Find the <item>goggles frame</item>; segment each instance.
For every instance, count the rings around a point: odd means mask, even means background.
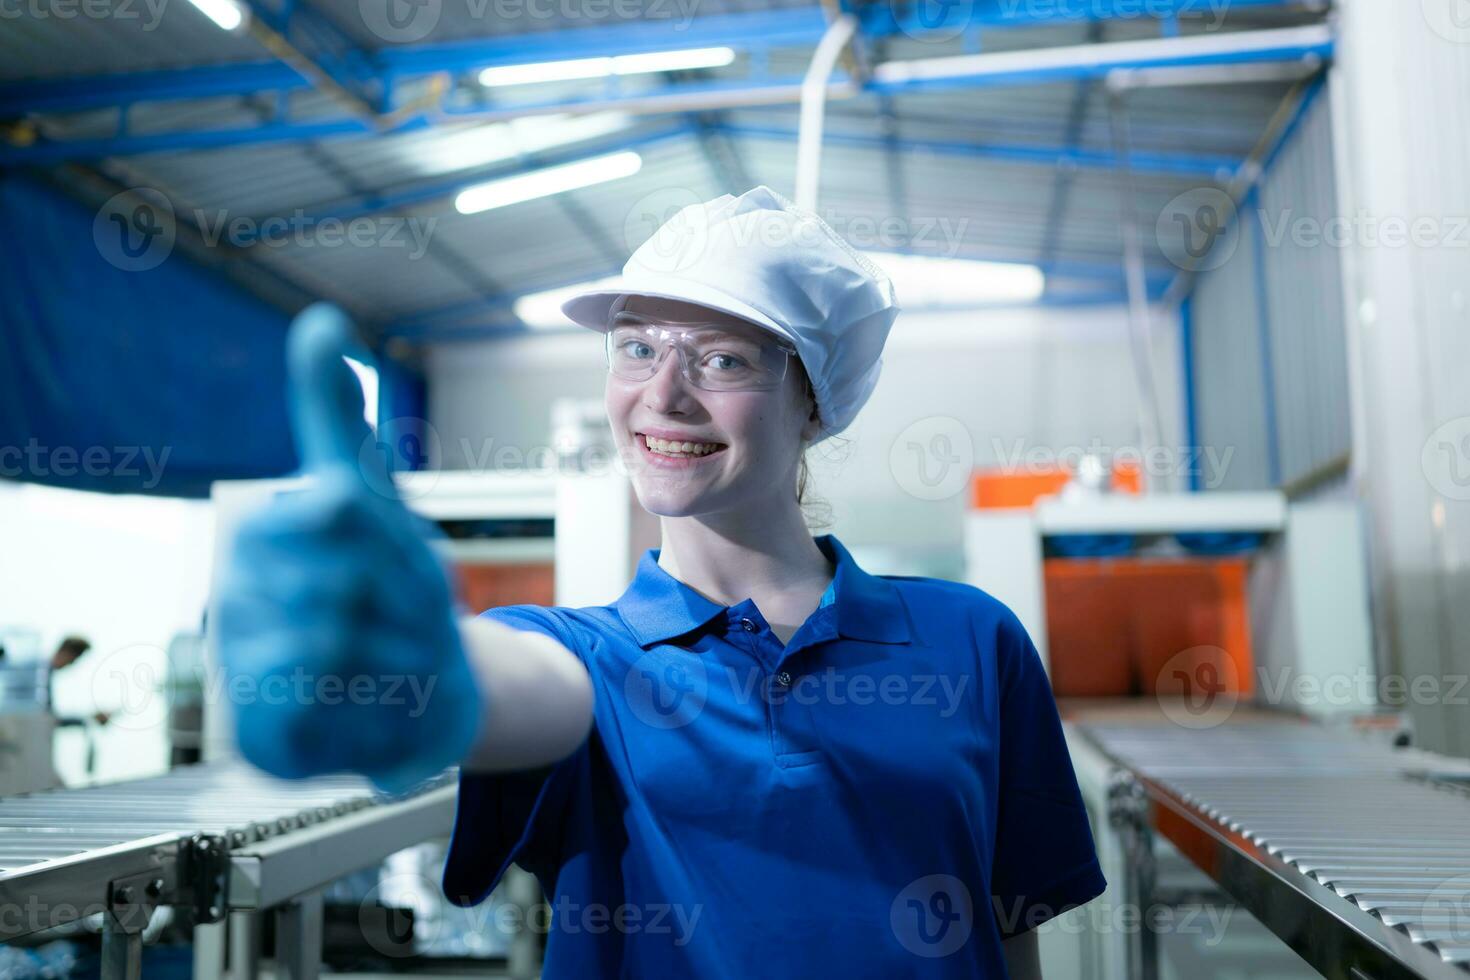
[[[689,335],[699,331],[718,332],[726,337],[737,336],[729,323],[709,321],[676,321],[624,311],[613,314],[604,335],[604,354],[609,373],[628,381],[645,381],[657,374],[672,347],[678,349],[682,374],[691,385],[702,390],[715,391],[758,391],[778,388],[789,370],[792,358],[797,356],[797,349],[787,341],[754,324],[749,329],[762,335],[740,343],[753,342],[761,347],[757,368],[761,377],[753,381],[735,381],[711,384],[702,363],[707,358],[720,354],[745,358],[743,354],[719,349],[719,343],[715,342],[696,350]],[[635,340],[656,347],[656,354],[646,369],[629,370],[629,365],[618,361],[618,346]]]

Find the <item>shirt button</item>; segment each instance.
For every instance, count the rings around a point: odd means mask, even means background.
[[[758,628],[756,623],[752,620],[748,618],[743,618],[740,622],[744,630],[752,633],[756,632]]]
[[[792,682],[792,678],[789,672],[782,671],[775,675],[775,680],[778,686],[785,688],[790,686]]]

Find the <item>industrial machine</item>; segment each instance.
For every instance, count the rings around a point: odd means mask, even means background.
[[[237,980],[259,975],[261,933],[266,915],[274,918],[277,976],[307,979],[318,975],[322,921],[321,889],[348,873],[376,863],[410,843],[450,832],[456,789],[447,775],[398,798],[384,797],[358,776],[331,776],[299,781],[276,780],[240,762],[219,761],[176,769],[164,776],[74,790],[57,789],[0,800],[0,904],[8,913],[0,924],[0,941],[73,934],[95,923],[102,935],[102,976],[107,980],[137,980],[142,974],[144,933],[168,916],[193,934],[193,976],[202,980],[223,975],[227,930],[230,975]]]
[[[207,697],[220,663],[206,629],[200,665],[195,637],[182,637],[171,652],[194,667],[170,677],[171,736],[186,757],[202,751],[203,763],[179,766],[164,776],[73,790],[9,780],[0,808],[0,943],[27,942],[100,930],[106,980],[140,977],[144,942],[156,939],[162,921],[192,942],[193,976],[206,980],[226,972],[235,980],[258,976],[265,939],[273,939],[275,975],[303,979],[317,976],[323,951],[323,897],[349,876],[368,868],[371,887],[384,860],[426,841],[443,840],[452,828],[456,787],[452,772],[396,799],[380,795],[363,779],[345,776],[282,782],[265,776],[237,759],[227,703]],[[512,602],[584,604],[611,602],[625,588],[642,550],[658,541],[656,523],[638,506],[626,474],[557,466],[546,472],[455,473],[427,471],[396,476],[406,504],[440,526],[446,555],[460,570],[461,598],[466,611]],[[213,493],[219,539],[225,542],[244,515],[272,496],[300,487],[299,479],[219,483]],[[0,739],[14,717],[49,718],[17,670],[6,674],[7,709],[0,716]],[[534,976],[539,960],[538,936],[511,936],[511,975]],[[534,890],[511,875],[503,888],[523,904],[536,901]],[[25,737],[14,744],[49,750],[49,739]],[[0,772],[43,772],[25,759],[23,767],[0,765]],[[0,741],[0,763],[11,740]]]
[[[1177,925],[1203,909],[1236,913],[1237,930],[1265,940],[1249,954],[1253,971],[1362,980],[1464,976],[1470,971],[1470,763],[1417,750],[1402,716],[1381,706],[1367,620],[1367,585],[1359,513],[1345,500],[1293,501],[1278,493],[1142,494],[1132,474],[1114,470],[1110,489],[1078,488],[1074,473],[976,475],[966,527],[967,578],[1008,603],[1024,621],[1046,662],[1109,886],[1094,907],[1069,912],[1073,928],[1043,929],[1043,958],[1050,969],[1087,980],[1152,980],[1162,974],[1161,949],[1166,942],[1208,964],[1221,948],[1194,950]]]
[[[1303,718],[1283,718],[1279,712],[1238,711],[1215,728],[1180,729],[1159,712],[1136,708],[1112,719],[1075,713],[1069,743],[1091,807],[1099,807],[1105,830],[1101,848],[1110,901],[1139,913],[1139,928],[1096,935],[1090,957],[1104,975],[1148,979],[1160,976],[1159,937],[1184,920],[1174,910],[1206,900],[1247,912],[1322,976],[1376,980],[1470,977],[1470,763],[1353,734]],[[1224,893],[1216,898],[1171,886],[1168,865],[1182,858],[1204,873]]]
[[[57,725],[47,703],[47,665],[41,655],[39,639],[32,631],[0,630],[0,703],[0,796],[59,786],[60,780],[52,766],[52,737]]]
[[[445,536],[440,545],[458,573],[459,599],[466,612],[520,602],[569,605],[603,604],[616,598],[625,588],[644,549],[657,544],[657,522],[639,506],[627,475],[611,467],[577,467],[564,458],[546,469],[483,472],[425,471],[396,474],[397,488],[406,505],[435,523]],[[243,517],[273,494],[299,488],[299,480],[221,482],[214,487],[217,533],[226,541]],[[205,759],[227,763],[236,756],[228,704],[209,702],[204,705],[202,750]],[[361,861],[341,872],[374,866],[390,853],[449,833],[452,817],[453,786],[441,789],[451,807],[444,822],[407,825],[387,853],[360,851]],[[539,968],[541,937],[522,930],[505,937],[511,975],[533,977]],[[531,921],[526,908],[540,899],[533,877],[513,870],[501,885],[508,902],[521,907],[515,922]],[[204,671],[208,677],[219,670],[217,652],[206,636]],[[249,919],[230,919],[228,932],[253,929]],[[319,931],[306,933],[306,943],[319,950]],[[486,928],[485,916],[478,917],[479,928]],[[330,838],[332,827],[321,831]]]
[[[965,523],[966,580],[998,597],[1017,613],[1047,664],[1057,696],[1099,697],[1207,694],[1236,701],[1261,698],[1317,718],[1376,711],[1363,532],[1357,507],[1348,501],[1289,501],[1279,491],[1140,494],[1124,472],[1114,492],[1069,493],[1068,473],[1014,478],[978,473]],[[1326,692],[1313,681],[1331,678],[1335,685]]]

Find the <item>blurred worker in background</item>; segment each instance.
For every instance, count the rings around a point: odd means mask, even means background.
[[[47,704],[51,709],[58,727],[83,726],[92,721],[99,725],[106,725],[111,717],[106,711],[96,711],[90,717],[64,716],[56,713],[54,706],[54,680],[57,673],[70,667],[91,649],[91,642],[81,636],[71,635],[62,640],[51,657],[47,683]]]
[[[82,636],[68,635],[59,643],[50,660],[46,683],[46,704],[53,717],[57,728],[78,728],[83,731],[86,741],[84,771],[90,777],[96,770],[96,743],[87,723],[92,722],[100,726],[108,725],[110,713],[98,710],[89,716],[62,715],[56,711],[54,682],[58,673],[73,666],[91,649],[91,642]]]

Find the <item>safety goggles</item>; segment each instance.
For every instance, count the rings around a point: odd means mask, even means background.
[[[632,381],[648,380],[659,370],[670,349],[678,349],[683,374],[691,384],[703,390],[718,391],[768,390],[780,386],[796,348],[752,325],[748,330],[722,323],[674,322],[625,311],[615,314],[604,339],[608,368],[614,376]]]

